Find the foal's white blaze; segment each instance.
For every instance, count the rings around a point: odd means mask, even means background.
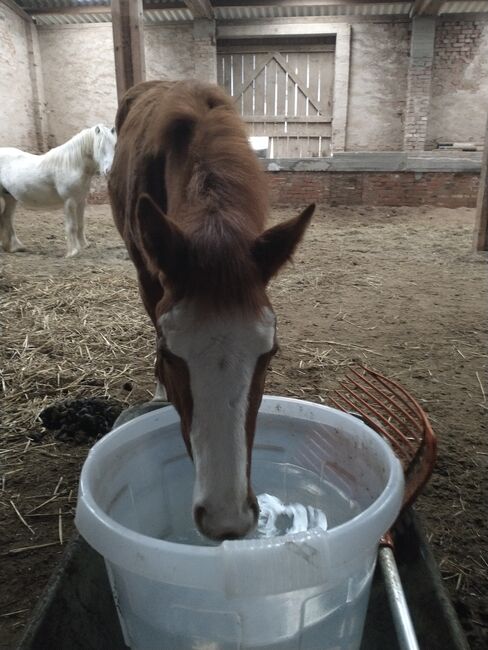
[[[249,393],[258,358],[273,349],[275,334],[275,317],[271,309],[265,307],[259,317],[246,320],[240,314],[208,317],[203,322],[196,316],[193,303],[182,301],[160,319],[160,324],[168,349],[174,354],[184,359],[188,367],[193,404],[193,413],[190,437],[196,473],[193,505],[205,509],[204,531],[210,536],[218,537],[230,531],[242,537],[254,526],[254,512],[249,508],[246,471],[247,453],[245,428]]]

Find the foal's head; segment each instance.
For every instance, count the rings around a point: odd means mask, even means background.
[[[255,239],[237,240],[227,249],[227,259],[221,248],[203,247],[161,211],[148,196],[139,199],[137,210],[140,236],[147,264],[163,285],[165,293],[156,310],[159,339],[157,354],[157,372],[181,418],[182,434],[196,471],[193,501],[194,520],[199,530],[209,538],[216,540],[242,538],[255,526],[258,514],[257,502],[250,483],[251,456],[258,409],[262,398],[267,367],[277,348],[275,315],[266,294],[266,287],[270,279],[292,255],[314,212],[313,204],[296,218],[267,230]]]

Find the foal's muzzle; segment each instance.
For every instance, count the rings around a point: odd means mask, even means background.
[[[194,521],[199,531],[206,537],[215,541],[233,540],[242,539],[255,528],[259,514],[259,509],[256,497],[253,495],[247,498],[241,508],[230,509],[212,509],[210,504],[201,503],[194,506]]]

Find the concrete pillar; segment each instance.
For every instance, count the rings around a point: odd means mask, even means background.
[[[430,106],[432,70],[436,20],[435,16],[418,16],[413,18],[412,25],[410,56],[408,75],[408,83],[404,131],[404,150],[423,151],[425,147]]]
[[[195,79],[212,83],[217,83],[217,65],[216,42],[216,21],[203,18],[196,18],[193,23],[194,57],[194,61],[195,71],[194,75]]]
[[[335,61],[334,78],[332,128],[331,153],[342,152],[346,150],[346,138],[349,90],[350,67],[351,45],[351,25],[345,25],[338,28],[336,34]]]

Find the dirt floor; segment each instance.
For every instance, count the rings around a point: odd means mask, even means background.
[[[429,537],[445,581],[473,649],[488,648],[488,532],[485,489],[488,454],[486,442],[488,329],[486,256],[470,252],[474,211],[425,208],[320,207],[296,259],[271,286],[272,301],[278,315],[281,349],[268,376],[266,392],[327,402],[329,392],[352,362],[360,359],[399,381],[418,398],[429,415],[439,439],[439,458],[432,478],[417,506],[426,519]],[[12,255],[0,254],[3,269],[0,290],[3,330],[0,357],[2,400],[0,462],[0,647],[11,650],[20,636],[71,532],[79,472],[91,443],[61,442],[48,433],[35,443],[28,436],[41,433],[40,410],[59,399],[108,396],[127,405],[146,400],[152,391],[153,332],[140,304],[132,267],[112,222],[108,206],[90,206],[87,211],[91,247],[78,259],[66,260],[61,214],[18,211],[18,233],[29,252]],[[293,216],[294,210],[281,210],[273,219]]]

